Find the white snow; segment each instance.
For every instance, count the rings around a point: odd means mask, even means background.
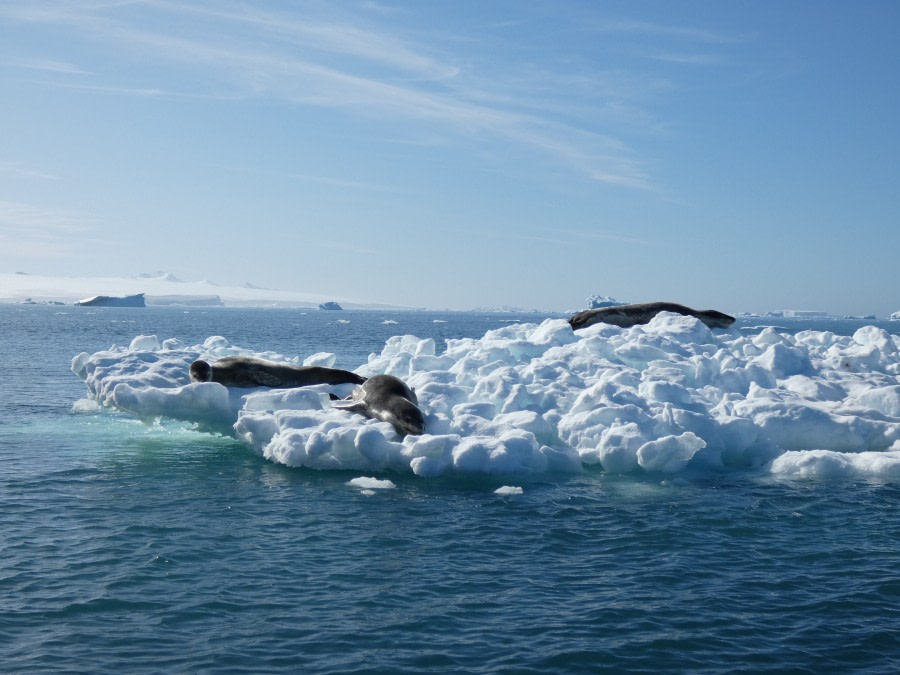
[[[202,430],[231,434],[268,459],[291,466],[434,476],[457,473],[510,475],[581,471],[589,465],[614,473],[642,472],[665,476],[747,469],[789,476],[854,476],[900,478],[900,337],[870,325],[849,336],[811,330],[790,335],[770,327],[755,332],[711,330],[694,318],[663,312],[647,325],[623,329],[601,323],[574,333],[564,319],[505,326],[476,339],[449,340],[441,351],[432,339],[406,335],[392,337],[356,371],[365,376],[388,372],[405,380],[416,392],[426,419],[426,435],[401,437],[388,424],[330,407],[328,393],[347,394],[353,388],[320,386],[288,390],[229,390],[215,383],[189,384],[187,370],[191,360],[241,354],[300,363],[304,358],[246,351],[217,336],[189,348],[175,340],[138,335],[128,347],[74,357],[72,368],[86,383],[89,398],[104,408],[115,408],[148,422],[164,417],[193,422]],[[333,354],[314,354],[305,359],[325,366],[333,362]],[[93,406],[79,401],[75,410],[91,412]]]

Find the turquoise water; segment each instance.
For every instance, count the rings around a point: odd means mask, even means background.
[[[71,357],[150,333],[192,344],[220,334],[236,345],[294,355],[334,351],[338,367],[355,367],[392,335],[407,333],[437,338],[478,336],[506,320],[532,316],[362,312],[327,313],[290,310],[107,309],[0,306],[0,341],[6,394],[0,402],[0,663],[4,672],[585,672],[618,671],[701,672],[896,672],[900,667],[899,485],[889,482],[777,480],[759,471],[729,472],[689,482],[642,475],[612,476],[595,467],[574,475],[426,479],[391,474],[397,489],[365,491],[347,484],[359,473],[289,468],[266,461],[233,439],[196,433],[186,425],[168,423],[149,428],[118,413],[71,415],[72,404],[84,395],[84,385],[70,370]],[[790,324],[850,334],[862,323],[849,321]],[[523,487],[525,494],[500,496],[493,490],[507,483]]]

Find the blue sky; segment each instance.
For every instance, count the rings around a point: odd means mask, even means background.
[[[124,275],[163,270],[185,279],[256,285],[438,309],[501,305],[563,310],[580,308],[591,293],[608,294],[630,302],[669,300],[730,311],[809,309],[881,316],[900,309],[900,81],[900,2],[475,2],[235,2],[6,0],[0,9],[0,271],[89,276]]]

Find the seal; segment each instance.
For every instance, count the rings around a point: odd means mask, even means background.
[[[424,415],[418,407],[417,397],[407,384],[395,376],[382,374],[371,377],[361,386],[354,391],[349,400],[332,403],[332,407],[362,414],[368,417],[390,423],[400,435],[421,435],[425,429]]]
[[[695,317],[711,328],[727,328],[735,322],[735,318],[731,316],[716,310],[696,310],[680,304],[668,302],[654,302],[648,303],[613,306],[586,310],[575,314],[568,320],[574,331],[601,322],[623,327],[628,327],[640,324],[646,324],[659,313],[665,311]]]
[[[349,371],[319,366],[297,366],[269,361],[252,357],[238,357],[222,357],[211,364],[203,360],[197,360],[190,364],[189,373],[192,382],[216,382],[227,387],[245,388],[254,387],[291,388],[322,384],[363,384],[367,379]]]

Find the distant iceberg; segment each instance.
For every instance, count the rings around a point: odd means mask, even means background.
[[[146,306],[159,305],[157,299],[166,296],[194,296],[208,299],[218,296],[225,305],[231,307],[293,307],[316,308],[324,297],[331,295],[328,290],[288,291],[247,286],[243,287],[215,284],[205,281],[183,281],[165,271],[140,276],[104,277],[79,277],[35,275],[0,271],[0,303],[20,302],[28,297],[38,303],[51,300],[63,302],[70,305],[82,299],[97,295],[116,297],[144,293]],[[350,297],[337,297],[331,296],[346,309],[413,309],[409,307],[379,302],[372,302]]]
[[[153,306],[183,306],[206,307],[218,307],[226,305],[219,295],[151,295],[146,298],[147,305]]]
[[[618,306],[628,304],[623,302],[609,296],[593,295],[587,299],[587,304],[589,309],[600,308],[614,306]]]
[[[900,320],[900,311],[896,312],[895,312],[890,315],[890,320]]]
[[[828,312],[817,310],[776,310],[767,314],[771,316],[789,318],[824,318],[829,316]]]
[[[321,310],[343,310],[343,307],[339,303],[332,301],[319,304],[318,307]]]
[[[75,302],[74,304],[80,306],[126,307],[146,307],[144,293],[138,293],[138,294],[126,296],[114,296],[98,295]]]

